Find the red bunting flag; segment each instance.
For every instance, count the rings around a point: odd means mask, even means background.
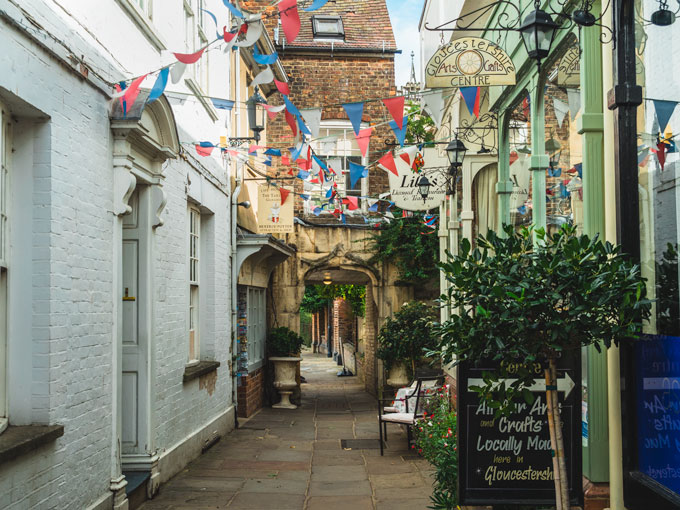
[[[204,147],[199,144],[196,144],[195,147],[197,154],[204,157],[209,156],[210,156],[215,147],[213,146],[208,147]]]
[[[230,42],[238,35],[240,31],[239,29],[239,32],[233,32],[227,31],[227,27],[225,25],[223,28],[223,38],[226,43]]]
[[[139,94],[140,90],[139,89],[141,84],[144,80],[148,74],[146,74],[134,80],[131,84],[125,91],[120,101],[125,105],[124,112],[124,116],[131,108]]]
[[[177,53],[173,53],[177,60],[185,64],[192,64],[198,61],[201,57],[207,46],[202,48],[196,52],[191,54]]]
[[[392,116],[399,129],[399,130],[403,129],[403,123],[404,119],[403,112],[405,100],[404,96],[400,96],[398,97],[383,99],[383,102]]]
[[[308,160],[301,158],[297,160],[296,161],[296,165],[297,164],[299,168],[305,171],[309,171],[312,165],[312,164],[311,160]]]
[[[519,159],[519,156],[517,152],[516,151],[512,151],[510,154],[509,159],[509,165],[511,165]]]
[[[270,120],[273,120],[281,110],[282,108],[270,105],[264,104],[261,105],[266,109],[268,116]]]
[[[288,43],[292,43],[298,35],[301,26],[299,14],[297,8],[297,0],[283,0],[277,5],[280,13],[280,18],[286,39]]]
[[[275,79],[274,82],[278,91],[282,94],[287,96],[290,95],[290,91],[289,86],[286,82],[282,82]]]
[[[655,151],[661,167],[661,171],[663,171],[665,166],[666,154],[666,148],[667,148],[666,144],[662,141],[657,144],[657,150]]]
[[[285,166],[291,165],[290,164],[290,160],[288,156],[284,154],[282,154],[281,159],[281,164]]]
[[[360,149],[363,156],[366,157],[367,155],[369,143],[373,128],[369,127],[360,131],[356,136],[357,143]]]
[[[281,205],[283,205],[285,203],[290,191],[283,188],[279,188],[280,193],[281,197]]]
[[[395,175],[397,176],[399,175],[396,166],[392,152],[390,151],[383,155],[378,162],[378,164]]]
[[[293,133],[293,137],[297,136],[298,131],[297,130],[297,121],[296,117],[287,110],[285,112],[285,117],[287,122]]]
[[[342,203],[348,205],[348,210],[354,210],[358,209],[358,197],[351,196],[347,196],[347,197],[343,199]]]

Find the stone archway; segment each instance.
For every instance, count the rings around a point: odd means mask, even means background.
[[[372,241],[372,230],[361,225],[296,224],[294,233],[286,235],[285,243],[296,246],[296,253],[275,269],[272,279],[272,304],[269,323],[273,326],[285,326],[298,332],[300,307],[306,284],[322,282],[325,272],[329,271],[334,282],[366,285],[367,292],[365,321],[367,325],[365,337],[364,378],[366,390],[375,395],[382,384],[382,364],[376,357],[378,330],[386,318],[391,315],[405,302],[413,299],[413,287],[397,285],[398,271],[393,265],[383,263],[375,264],[370,261],[371,255],[369,248]]]

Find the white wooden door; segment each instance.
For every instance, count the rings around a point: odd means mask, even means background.
[[[149,237],[147,207],[148,194],[144,187],[138,187],[128,203],[132,206],[132,212],[124,217],[123,223],[122,260],[123,265],[121,294],[122,300],[122,433],[122,454],[139,454],[147,451],[148,437],[148,344],[149,340],[146,331],[148,312],[145,278],[148,269],[145,263]]]

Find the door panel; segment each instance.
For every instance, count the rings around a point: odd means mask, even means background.
[[[123,326],[122,331],[123,345],[129,344],[138,345],[138,304],[137,300],[138,288],[138,268],[139,264],[138,253],[138,240],[123,240],[123,301],[122,305],[123,311]]]
[[[138,415],[137,411],[138,403],[138,376],[137,372],[126,372],[124,371],[122,375],[122,384],[124,408],[122,418],[122,443],[123,451],[130,451],[138,446]]]

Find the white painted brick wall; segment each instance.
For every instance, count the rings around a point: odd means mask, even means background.
[[[108,117],[108,98],[89,83],[80,79],[0,16],[0,85],[50,117],[34,127],[33,167],[30,248],[30,310],[20,311],[29,315],[26,356],[13,369],[9,398],[23,402],[29,411],[14,413],[26,423],[60,423],[66,428],[63,438],[0,468],[0,507],[16,509],[41,508],[84,509],[108,493],[112,467],[112,402],[114,378],[112,371],[113,283],[112,142]],[[209,325],[203,329],[203,344],[213,343],[214,358],[221,362],[214,394],[199,389],[199,381],[182,382],[188,347],[187,336],[188,298],[186,176],[190,165],[181,159],[166,164],[164,188],[169,202],[163,214],[164,225],[155,230],[155,325],[156,401],[154,410],[156,444],[161,452],[171,449],[231,406],[232,386],[228,371],[230,338],[230,210],[223,171],[215,160],[203,160],[215,177],[205,179],[204,192],[213,204],[214,254],[201,283],[212,296],[206,307]],[[44,27],[69,45],[100,73],[120,80],[127,70],[144,71],[157,66],[158,54],[141,36],[121,48],[111,43],[121,29],[134,34],[134,27],[113,0],[94,3],[66,1],[60,3],[105,41],[115,60],[49,0],[21,0],[20,5]],[[179,129],[187,142],[196,139],[216,140],[223,133],[222,122],[213,124],[197,102],[186,101],[183,110],[201,108],[196,115],[177,116],[193,120]],[[0,0],[0,12],[15,13],[17,2]],[[229,97],[228,91],[216,89],[216,96]],[[111,61],[122,61],[124,69],[117,68]]]

